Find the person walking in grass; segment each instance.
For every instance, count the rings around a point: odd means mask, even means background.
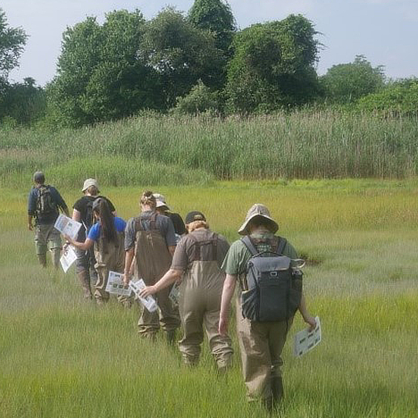
[[[283,384],[281,372],[282,360],[281,355],[292,320],[293,316],[285,320],[278,320],[266,322],[253,320],[244,317],[243,310],[242,297],[249,285],[247,272],[251,267],[247,264],[252,257],[254,252],[258,256],[269,256],[281,254],[293,260],[297,259],[297,253],[293,246],[283,238],[274,235],[278,229],[278,224],[271,217],[268,209],[264,205],[254,204],[248,212],[245,221],[238,232],[242,235],[250,237],[248,241],[246,239],[235,241],[231,246],[222,267],[226,273],[226,277],[223,288],[219,324],[219,333],[224,336],[228,330],[229,308],[238,280],[240,288],[236,311],[237,329],[242,361],[242,369],[249,401],[262,400],[263,404],[270,410],[279,404],[283,396]],[[302,290],[300,277],[300,291],[295,308],[299,310],[305,322],[313,329],[316,325],[315,320],[308,312]],[[273,272],[270,279],[274,278],[277,272]]]
[[[142,194],[140,201],[141,214],[129,220],[125,232],[125,248],[126,252],[124,282],[128,285],[133,272],[137,278],[143,278],[146,285],[154,285],[167,271],[170,267],[176,244],[176,238],[173,223],[169,218],[156,212],[156,200],[151,191],[147,191]],[[171,288],[167,288],[155,293],[159,310],[159,317],[157,312],[150,313],[147,309],[143,310],[138,323],[139,332],[142,337],[154,339],[161,325],[167,335],[167,342],[174,343],[175,335],[180,323],[177,309],[173,305],[169,297]]]
[[[229,248],[227,240],[222,236],[211,231],[205,217],[201,212],[195,211],[186,214],[186,226],[188,234],[182,237],[175,250],[170,269],[157,283],[142,290],[141,294],[145,297],[156,293],[176,282],[181,280],[180,290],[179,307],[183,333],[183,337],[179,343],[179,347],[185,363],[192,366],[196,365],[199,360],[204,333],[203,328],[205,328],[211,350],[220,372],[224,372],[231,366],[233,352],[231,340],[227,334],[221,335],[218,330],[221,296],[225,275],[220,268],[223,260]]]
[[[47,267],[47,261],[46,254],[49,247],[54,267],[58,269],[60,262],[60,254],[62,247],[61,237],[59,231],[54,228],[55,222],[59,215],[59,209],[69,217],[68,208],[64,200],[61,196],[57,189],[49,185],[45,185],[45,177],[42,172],[38,171],[33,175],[34,186],[29,193],[28,202],[28,230],[33,231],[33,218],[35,221],[35,238],[36,252],[39,262],[43,267]]]
[[[156,200],[156,211],[162,215],[169,217],[173,223],[176,236],[178,241],[180,240],[181,236],[183,236],[186,232],[185,224],[181,216],[177,213],[172,212],[170,208],[167,204],[164,196],[158,193],[153,193]]]
[[[66,236],[66,239],[75,247],[83,251],[87,251],[94,246],[94,254],[96,262],[95,267],[97,274],[97,279],[95,285],[94,296],[98,305],[106,303],[109,299],[109,293],[105,291],[108,279],[109,271],[114,271],[122,274],[124,270],[125,251],[124,250],[124,234],[126,223],[122,218],[114,216],[106,199],[102,198],[94,200],[92,208],[94,217],[96,221],[90,229],[84,242],[79,242]]]
[[[74,203],[73,208],[72,219],[83,224],[75,241],[82,243],[84,242],[90,229],[93,225],[95,221],[92,208],[95,201],[99,198],[104,199],[107,203],[112,214],[116,217],[116,209],[110,200],[103,196],[100,196],[99,186],[96,179],[90,178],[84,181],[82,191],[84,195]],[[97,282],[97,274],[94,266],[96,262],[94,253],[93,245],[87,250],[76,248],[77,259],[76,260],[76,272],[82,287],[85,299],[92,299],[91,284],[91,280]]]

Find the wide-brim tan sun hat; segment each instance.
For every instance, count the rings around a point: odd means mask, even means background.
[[[270,213],[267,207],[262,204],[254,204],[248,211],[244,222],[240,228],[239,227],[238,233],[242,235],[249,235],[248,224],[257,217],[261,217],[269,223],[269,228],[273,234],[279,229],[279,225],[275,220],[271,218]]]
[[[90,178],[85,180],[83,185],[82,192],[85,192],[89,187],[94,186],[98,189],[98,193],[99,191],[99,186],[97,180],[92,178]]]

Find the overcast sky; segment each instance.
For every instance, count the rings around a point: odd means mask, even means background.
[[[356,55],[364,54],[373,66],[384,65],[386,76],[393,78],[418,76],[418,0],[229,0],[230,4],[238,25],[242,29],[254,23],[283,19],[292,13],[304,15],[314,23],[317,31],[322,33],[317,38],[324,45],[318,65],[318,74],[324,74],[331,65],[352,62]],[[20,68],[12,72],[10,77],[11,81],[20,81],[26,77],[33,77],[39,85],[43,85],[52,79],[56,72],[56,62],[60,53],[62,34],[66,28],[84,20],[88,16],[96,16],[102,23],[105,13],[123,8],[132,11],[137,8],[143,13],[146,19],[152,19],[164,6],[171,5],[186,13],[192,4],[193,0],[73,0],[1,0],[0,6],[6,14],[9,25],[13,27],[22,27],[29,36],[25,50],[20,61]]]

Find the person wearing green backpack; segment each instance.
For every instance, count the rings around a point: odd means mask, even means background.
[[[54,228],[55,222],[59,215],[59,209],[69,217],[68,208],[64,200],[56,188],[49,185],[45,185],[45,175],[40,171],[36,171],[33,177],[34,185],[30,191],[28,199],[28,228],[31,232],[35,226],[35,238],[36,252],[39,262],[43,267],[47,267],[47,261],[46,254],[49,247],[54,267],[58,269],[60,262],[60,254],[62,247],[61,237],[59,231]],[[33,225],[33,220],[35,220],[35,225]]]
[[[249,401],[261,400],[265,407],[270,411],[280,403],[284,394],[281,370],[282,362],[281,353],[296,310],[300,312],[305,322],[313,329],[316,325],[316,321],[308,312],[302,290],[302,274],[296,263],[300,261],[294,248],[286,239],[275,235],[278,229],[278,223],[271,217],[266,205],[254,204],[248,212],[245,221],[238,232],[245,237],[232,244],[222,266],[226,274],[222,295],[219,325],[219,334],[226,335],[228,328],[228,311],[238,281],[239,287],[236,312],[238,337],[241,354],[243,374]]]

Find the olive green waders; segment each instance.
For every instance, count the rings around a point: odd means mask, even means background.
[[[96,261],[95,267],[97,272],[97,279],[95,286],[94,296],[98,304],[103,304],[109,300],[109,293],[105,291],[108,280],[109,271],[114,271],[120,273],[124,272],[125,251],[124,248],[124,232],[118,232],[116,242],[110,242],[105,239],[102,234],[94,246],[94,250]],[[125,305],[129,303],[129,298],[119,296],[118,300]]]
[[[141,216],[135,219],[136,242],[135,245],[135,274],[138,278],[142,278],[147,286],[154,285],[169,269],[171,265],[172,257],[167,247],[165,239],[156,226],[156,212],[151,216],[149,230],[145,230],[141,222]],[[143,337],[154,338],[160,327],[160,322],[162,327],[167,334],[170,341],[174,338],[175,332],[179,326],[180,322],[177,308],[174,307],[169,297],[172,285],[154,294],[160,311],[151,313],[144,308],[138,322],[139,332]]]
[[[243,317],[239,299],[238,298],[236,311],[237,325],[237,330],[242,362],[242,369],[247,392],[248,400],[250,401],[262,399],[266,404],[280,402],[283,395],[283,386],[281,374],[281,367],[283,363],[281,355],[293,318],[287,321],[263,322],[251,321]]]
[[[195,260],[185,273],[180,288],[180,296],[179,300],[180,314],[183,330],[183,337],[179,343],[179,347],[185,363],[191,365],[196,365],[200,359],[201,345],[204,337],[203,324],[206,332],[210,348],[219,369],[223,370],[231,366],[233,352],[231,340],[228,335],[222,336],[218,331],[220,309],[222,290],[225,276],[219,267],[216,258],[216,240],[211,240],[213,247],[213,259],[209,261],[202,261],[199,252],[201,242],[196,242],[195,251]]]

